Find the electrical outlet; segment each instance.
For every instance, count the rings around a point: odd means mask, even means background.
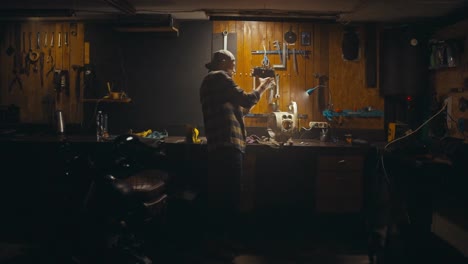
[[[317,122],[313,121],[309,123],[309,127],[312,128],[329,128],[329,124],[326,122]]]

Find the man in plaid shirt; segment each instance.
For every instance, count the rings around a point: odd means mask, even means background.
[[[211,61],[205,65],[209,72],[203,80],[200,90],[200,98],[204,120],[205,135],[207,139],[208,149],[208,160],[207,201],[210,206],[210,211],[215,212],[215,217],[224,217],[213,223],[223,225],[234,221],[234,215],[238,210],[240,191],[240,180],[243,168],[243,161],[246,145],[246,133],[243,115],[257,103],[266,89],[274,84],[274,78],[260,78],[260,85],[251,92],[246,92],[237,85],[232,78],[235,68],[235,56],[227,50],[219,50],[214,53]]]

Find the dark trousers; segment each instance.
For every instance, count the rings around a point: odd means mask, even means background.
[[[239,211],[240,189],[240,181],[243,169],[243,160],[244,156],[242,152],[237,149],[229,147],[222,147],[208,153],[208,172],[205,189],[205,193],[207,214],[211,228],[224,228],[235,225],[237,215]]]

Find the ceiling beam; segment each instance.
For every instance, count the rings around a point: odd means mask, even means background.
[[[41,17],[71,17],[75,15],[75,11],[74,10],[66,9],[0,9],[0,17],[1,19],[10,18],[20,18]]]
[[[133,15],[136,14],[136,10],[135,7],[126,0],[105,0],[103,1],[112,6],[125,14],[129,15]]]
[[[205,10],[206,15],[209,16],[210,20],[247,20],[270,21],[279,21],[277,20],[286,21],[331,21],[335,22],[340,14],[336,12],[325,12],[321,13],[317,12],[301,11],[293,11],[271,10]]]

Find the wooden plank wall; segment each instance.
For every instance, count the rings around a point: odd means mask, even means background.
[[[287,48],[291,49],[311,51],[308,56],[297,55],[297,71],[294,70],[292,54],[287,60],[286,69],[276,70],[280,77],[280,97],[277,102],[281,111],[287,111],[291,101],[297,102],[299,114],[307,114],[307,119],[300,119],[299,127],[307,127],[310,121],[325,121],[322,112],[326,106],[330,92],[334,109],[357,109],[369,106],[382,111],[384,107],[383,98],[379,96],[379,88],[367,88],[365,82],[365,33],[361,26],[358,31],[361,43],[359,60],[355,61],[346,61],[342,59],[341,45],[343,33],[343,25],[288,22],[228,21],[213,21],[213,34],[219,34],[226,30],[237,35],[237,72],[234,78],[243,89],[252,90],[254,83],[250,73],[253,67],[262,65],[263,55],[252,55],[251,50],[263,50],[263,45],[268,50],[274,50],[273,41],[277,40],[283,42],[284,34],[290,30],[297,34],[297,42]],[[84,24],[76,23],[76,35],[70,33],[73,22],[19,22],[0,25],[4,27],[0,33],[2,37],[0,49],[0,80],[2,89],[0,91],[0,105],[16,104],[21,108],[21,123],[47,123],[52,121],[54,110],[59,109],[63,111],[67,123],[80,123],[82,119],[82,104],[77,100],[75,82],[77,75],[71,65],[84,66]],[[29,49],[28,37],[31,31],[33,47],[37,32],[41,32],[41,39],[48,33],[49,43],[48,47],[41,46],[39,50],[46,57],[51,54],[53,62],[45,60],[43,70],[44,85],[41,86],[39,70],[35,73],[32,69],[29,75],[19,73],[23,86],[23,91],[14,85],[10,92],[8,86],[15,77],[13,73],[14,56],[8,56],[5,52],[10,44],[21,52],[19,58],[24,64],[24,58]],[[348,128],[383,129],[383,118],[346,118],[340,121],[341,127]],[[46,75],[55,63],[56,70],[68,70],[70,75],[69,94],[63,93],[57,99],[53,83],[53,72]],[[314,77],[314,73],[324,74],[329,77],[328,88],[321,88],[309,96],[304,91],[319,84],[318,79]],[[252,113],[271,113],[265,94],[259,104],[252,109]],[[266,118],[247,118],[247,126],[266,127]],[[300,41],[302,32],[311,32],[311,45],[303,46]],[[281,64],[279,55],[269,54],[270,65]],[[55,46],[50,48],[50,39],[54,31]],[[58,47],[58,32],[61,32],[62,47]],[[68,31],[68,45],[64,45],[64,35]],[[19,35],[20,43],[14,43]],[[26,41],[21,37],[24,32],[26,36]],[[83,88],[79,90],[82,99]]]
[[[213,21],[213,34],[221,34],[224,30],[237,35],[237,72],[233,79],[244,89],[250,92],[253,88],[253,79],[250,75],[250,71],[254,67],[262,65],[263,55],[255,55],[250,52],[254,50],[263,50],[263,45],[269,50],[274,50],[273,42],[277,40],[283,43],[285,33],[291,29],[297,36],[297,40],[294,45],[290,45],[288,49],[305,50],[311,51],[308,57],[297,55],[297,72],[293,66],[293,58],[291,54],[287,61],[286,69],[275,69],[276,73],[280,73],[280,97],[278,102],[280,111],[287,111],[291,101],[295,101],[298,106],[298,114],[307,114],[307,120],[300,120],[299,126],[308,126],[309,121],[325,121],[322,112],[326,106],[330,93],[334,109],[361,109],[367,106],[383,111],[384,107],[384,100],[379,94],[379,88],[367,88],[365,81],[365,56],[364,52],[365,34],[363,27],[357,27],[361,43],[359,60],[355,61],[345,61],[342,57],[341,46],[343,34],[343,26],[339,24],[323,24],[288,22],[244,21]],[[382,118],[343,118],[340,126],[346,128],[383,129],[384,122]],[[320,89],[309,96],[304,92],[309,88],[318,85],[318,79],[314,77],[314,73],[323,74],[329,77],[328,88]],[[265,93],[260,102],[252,109],[252,113],[267,113],[271,112],[267,102],[267,97]],[[253,127],[266,127],[266,118],[246,118],[246,125]],[[311,32],[311,46],[306,46],[301,45],[301,32]],[[270,65],[281,64],[279,56],[275,54],[268,55]],[[319,102],[325,102],[325,106],[321,106]]]
[[[64,22],[11,22],[3,25],[0,59],[0,79],[1,83],[0,100],[0,105],[9,105],[14,104],[20,107],[20,123],[48,123],[53,122],[55,110],[62,110],[66,123],[80,123],[82,119],[82,103],[77,100],[77,93],[83,94],[83,89],[76,90],[75,83],[77,71],[73,70],[72,65],[83,66],[84,56],[84,23]],[[53,80],[55,70],[65,70],[69,72],[69,92],[62,92],[58,97],[54,87]],[[29,36],[31,36],[31,49],[38,52],[42,58],[38,59],[36,63],[30,63],[30,67],[26,67],[26,57],[30,49]],[[15,78],[14,70],[17,71],[22,84],[22,91],[17,83],[10,85]],[[11,44],[15,49],[15,54],[8,56],[5,51]],[[40,32],[40,47],[37,48],[37,36]],[[15,57],[17,61],[17,68],[14,67]],[[47,46],[44,40],[47,32]],[[59,48],[59,32],[61,44]],[[52,36],[54,45],[51,47]],[[29,70],[29,75],[24,70]],[[66,34],[68,38],[65,44]],[[41,74],[43,81],[41,85]],[[40,61],[43,60],[42,67]],[[80,79],[83,80],[83,74]]]

